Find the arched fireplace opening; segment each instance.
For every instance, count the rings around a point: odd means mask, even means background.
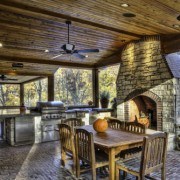
[[[144,124],[149,128],[156,130],[157,130],[157,106],[156,102],[152,99],[146,96],[141,95],[134,98],[129,101],[129,113],[130,121],[134,121],[136,116],[138,121],[143,124]]]
[[[162,130],[162,113],[163,109],[162,102],[161,98],[156,94],[150,91],[140,90],[142,89],[137,89],[129,94],[125,99],[124,104],[124,111],[123,109],[124,115],[124,120],[127,121],[133,121],[136,119],[135,117],[143,124],[148,120],[149,125],[148,128],[149,128],[160,131]]]

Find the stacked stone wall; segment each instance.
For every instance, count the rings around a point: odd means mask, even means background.
[[[161,119],[162,122],[159,122],[161,129],[165,131],[172,132],[174,131],[174,86],[175,82],[170,71],[165,59],[164,58],[161,53],[161,44],[159,38],[151,40],[144,40],[132,43],[127,46],[122,53],[121,58],[121,64],[118,75],[117,82],[117,98],[118,104],[117,113],[119,118],[123,120],[128,121],[128,117],[126,109],[128,109],[128,97],[133,98],[130,94],[137,90],[142,93],[148,92],[148,91],[153,93],[158,96],[162,104]]]

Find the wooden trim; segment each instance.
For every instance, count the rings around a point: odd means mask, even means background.
[[[16,72],[12,70],[0,70],[0,74],[13,75],[13,76],[18,75],[22,76],[20,75],[28,76],[52,76],[53,73],[48,74],[43,72],[26,72],[28,71],[24,72],[16,71]]]
[[[28,58],[16,57],[12,57],[0,55],[0,60],[2,60],[15,62],[19,61],[17,62],[24,62],[31,63],[44,64],[55,65],[67,67],[74,67],[78,68],[76,67],[87,68],[94,68],[94,66],[93,65],[81,64],[77,63],[65,62],[56,61],[52,60],[49,60],[45,59],[47,60],[39,59]]]
[[[101,60],[96,64],[95,65],[96,68],[100,68],[108,66],[111,66],[117,64],[121,62],[121,55],[124,45],[118,52],[108,57]]]
[[[93,84],[93,100],[95,107],[99,107],[99,69],[94,69],[92,70]]]
[[[22,83],[10,82],[0,82],[0,84],[5,84],[3,85],[7,84],[20,85]]]
[[[24,84],[20,84],[20,105],[24,104]]]
[[[0,3],[7,6],[12,6],[26,11],[30,11],[41,14],[46,15],[53,17],[59,18],[67,20],[67,19],[69,20],[83,24],[89,25],[94,27],[103,29],[122,34],[128,35],[130,36],[139,38],[142,37],[141,35],[134,33],[122,30],[108,26],[94,22],[82,19],[81,19],[67,15],[63,14],[62,15],[59,11],[58,13],[36,7],[31,7],[27,5],[22,4],[17,2],[14,2],[6,0]]]
[[[54,101],[54,76],[49,76],[48,79],[48,101]]]

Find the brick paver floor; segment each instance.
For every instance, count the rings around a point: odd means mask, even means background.
[[[70,179],[68,180],[74,179],[69,172],[61,168],[60,161],[60,146],[58,140],[53,142],[43,143],[42,144],[30,145],[14,147],[9,146],[3,143],[0,143],[0,180],[29,180],[33,179],[40,180],[57,180]],[[167,161],[167,180],[180,180],[180,151],[172,151],[168,152]],[[161,174],[158,173],[154,174],[154,178],[160,179],[160,175]],[[91,179],[90,175],[83,175],[86,179]],[[127,179],[134,179],[136,178],[128,175]],[[106,180],[107,178],[97,178]]]

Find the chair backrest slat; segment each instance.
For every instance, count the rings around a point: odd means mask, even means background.
[[[146,137],[144,138],[142,154],[141,166],[140,170],[142,174],[146,173],[144,174],[150,173],[156,169],[157,168],[161,168],[165,162],[167,149],[167,133],[157,133],[152,135],[148,137]]]
[[[108,121],[108,126],[113,129],[124,129],[124,122],[117,119],[111,119],[109,120]]]
[[[75,138],[76,154],[76,158],[77,156],[80,160],[81,159],[90,164],[95,163],[95,154],[94,149],[93,134],[83,129],[76,129]]]
[[[125,130],[128,131],[135,132],[133,133],[145,134],[145,129],[146,131],[145,125],[141,124],[137,122],[125,122]]]
[[[70,126],[74,128],[74,127],[78,127],[83,125],[82,120],[83,119],[77,118],[69,118],[62,121],[62,123],[68,124]]]

